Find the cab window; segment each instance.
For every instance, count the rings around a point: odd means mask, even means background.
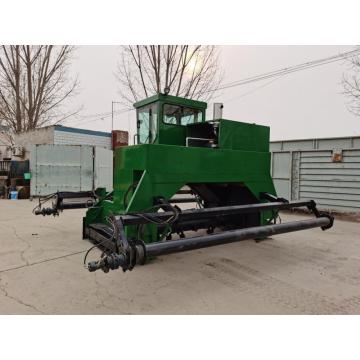
[[[202,110],[198,109],[185,107],[176,105],[165,104],[163,108],[163,114],[164,118],[163,119],[164,123],[168,124],[181,125],[185,126],[191,124],[201,122],[203,121],[203,114]]]

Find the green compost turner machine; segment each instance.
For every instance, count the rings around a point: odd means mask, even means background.
[[[314,201],[290,201],[277,197],[270,173],[271,157],[269,150],[269,127],[222,119],[205,121],[206,103],[163,94],[159,94],[134,104],[137,114],[137,134],[133,137],[136,145],[120,147],[115,150],[113,192],[108,192],[102,188],[92,192],[59,192],[40,200],[39,206],[35,210],[35,214],[54,215],[65,209],[88,208],[83,221],[83,238],[90,240],[103,250],[101,258],[86,265],[91,272],[101,268],[105,272],[116,269],[131,270],[138,264],[143,264],[151,257],[229,243],[247,239],[261,239],[272,235],[318,227],[324,230],[332,227],[333,219],[328,213],[318,211]],[[277,222],[279,210],[296,208],[305,207],[315,216],[311,219],[282,223]],[[44,208],[43,202],[55,198],[52,207]]]

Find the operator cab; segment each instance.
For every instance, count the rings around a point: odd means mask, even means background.
[[[193,100],[162,94],[158,94],[154,96],[134,104],[137,111],[137,129],[136,140],[137,144],[158,144],[179,145],[186,146],[187,130],[190,125],[205,123],[205,112],[208,105],[204,102]]]

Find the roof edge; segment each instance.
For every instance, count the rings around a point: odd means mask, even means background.
[[[196,100],[170,95],[160,93],[139,101],[133,104],[134,108],[138,108],[152,103],[158,101],[166,102],[167,101],[174,104],[182,104],[186,106],[197,107],[195,108],[206,109],[207,107],[207,103],[202,101]]]
[[[54,125],[54,130],[57,131],[69,132],[83,134],[90,135],[107,137],[111,137],[111,133],[109,132],[107,132],[92,130],[77,128],[70,127],[59,125]]]
[[[269,141],[272,143],[289,142],[312,141],[317,140],[326,140],[345,139],[359,139],[360,137],[360,135],[356,135],[354,136],[349,136],[331,137],[325,137],[323,138],[319,137],[309,138],[291,139],[273,140]]]

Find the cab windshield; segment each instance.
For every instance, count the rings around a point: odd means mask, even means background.
[[[195,123],[202,122],[203,120],[203,114],[202,110],[198,109],[185,107],[176,105],[165,104],[163,108],[163,119],[164,123],[168,124],[181,125],[183,126]]]

